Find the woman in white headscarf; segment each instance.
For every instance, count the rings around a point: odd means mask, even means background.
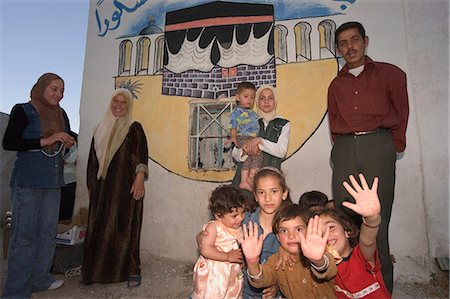
[[[256,137],[243,144],[242,149],[234,148],[232,154],[234,159],[239,162],[245,161],[249,155],[253,155],[260,151],[263,153],[263,161],[261,167],[270,166],[280,169],[281,163],[286,156],[288,147],[290,130],[290,122],[277,114],[276,110],[277,102],[275,88],[269,85],[262,85],[256,92],[256,111],[259,117],[260,130],[259,137]],[[238,163],[236,173],[234,178],[232,184],[238,186],[240,181],[240,169],[243,163]]]
[[[101,283],[110,283],[128,281],[128,287],[139,286],[141,282],[139,246],[143,209],[143,199],[145,194],[144,181],[148,173],[148,153],[146,137],[142,128],[141,124],[132,120],[133,95],[126,89],[117,89],[112,95],[110,104],[103,118],[95,129],[89,157],[87,173],[87,184],[90,196],[89,215],[87,233],[84,245],[84,251],[82,275],[82,283],[89,284],[96,282]]]

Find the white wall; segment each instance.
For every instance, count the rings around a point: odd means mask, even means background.
[[[449,255],[448,232],[448,201],[449,197],[448,148],[448,2],[443,0],[427,1],[379,1],[359,0],[345,15],[334,18],[337,26],[346,21],[355,20],[363,22],[370,40],[368,54],[375,60],[390,62],[399,66],[408,74],[408,87],[410,98],[410,118],[407,134],[407,149],[397,162],[397,181],[390,233],[391,252],[396,256],[395,274],[397,280],[427,281],[433,264],[430,258]],[[150,177],[146,185],[147,194],[144,205],[144,219],[141,249],[146,252],[179,260],[195,261],[197,255],[194,236],[208,219],[207,202],[210,192],[217,184],[187,180],[168,172],[157,164],[150,162]],[[114,86],[112,78],[117,72],[117,63],[112,63],[109,57],[117,57],[115,40],[109,39],[100,44],[92,42],[97,38],[95,14],[95,1],[92,1],[90,13],[81,105],[80,109],[81,119],[79,142],[80,146],[78,172],[77,206],[84,206],[88,203],[85,182],[86,161],[93,127],[102,116]],[[283,168],[287,175],[292,197],[295,202],[304,191],[321,190],[331,197],[331,169],[329,160],[331,147],[327,117],[319,128],[300,150],[284,163]]]
[[[415,129],[419,137],[419,153],[422,160],[420,172],[423,172],[423,196],[425,211],[425,221],[428,230],[429,248],[431,257],[449,257],[449,217],[448,213],[449,201],[449,96],[449,5],[448,1],[416,1],[405,7],[405,23],[410,33],[407,39],[408,57],[411,63],[409,68],[410,82],[410,93],[415,102],[416,108],[413,112],[416,118]]]

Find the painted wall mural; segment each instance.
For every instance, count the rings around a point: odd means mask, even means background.
[[[265,84],[276,85],[276,75],[273,45],[273,34],[274,14],[273,5],[225,2],[218,1],[167,13],[166,15],[165,38],[166,42],[162,93],[166,95],[181,95],[196,98],[216,99],[222,97],[234,96],[237,84],[243,81],[249,81],[258,86]]]
[[[224,146],[230,114],[235,104],[233,98],[237,84],[242,81],[252,81],[257,87],[267,83],[277,88],[278,113],[291,121],[291,132],[288,157],[298,151],[319,126],[326,112],[326,97],[328,85],[337,74],[338,66],[334,45],[335,17],[344,14],[356,4],[356,0],[266,1],[194,1],[134,1],[118,0],[110,1],[98,0],[94,14],[99,32],[95,42],[101,43],[105,39],[114,39],[118,55],[113,63],[117,65],[117,73],[113,75],[115,87],[128,87],[135,97],[134,116],[143,126],[148,138],[150,158],[169,171],[189,179],[221,182],[230,180],[234,173],[234,164],[230,155],[230,149]]]

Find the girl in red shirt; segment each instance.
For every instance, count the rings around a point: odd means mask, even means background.
[[[347,215],[328,208],[323,208],[316,211],[315,214],[320,216],[324,224],[324,229],[329,228],[330,232],[328,238],[328,250],[334,254],[337,265],[338,271],[335,282],[335,287],[337,298],[392,298],[384,283],[381,271],[381,266],[377,251],[376,236],[377,238],[378,228],[381,222],[380,209],[381,211],[380,202],[377,194],[378,182],[378,177],[375,178],[371,188],[368,185],[363,175],[359,174],[361,186],[351,174],[350,178],[351,186],[346,182],[343,183],[344,187],[355,200],[355,203],[345,202],[342,205],[352,210],[362,216],[363,222],[360,229],[359,240],[356,245],[352,248],[353,241],[357,234],[358,230]]]

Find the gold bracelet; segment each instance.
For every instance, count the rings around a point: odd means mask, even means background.
[[[370,228],[375,228],[379,227],[382,221],[381,215],[378,215],[378,222],[377,224],[372,226],[368,224],[367,223],[366,218],[364,215],[362,218],[363,224]]]

